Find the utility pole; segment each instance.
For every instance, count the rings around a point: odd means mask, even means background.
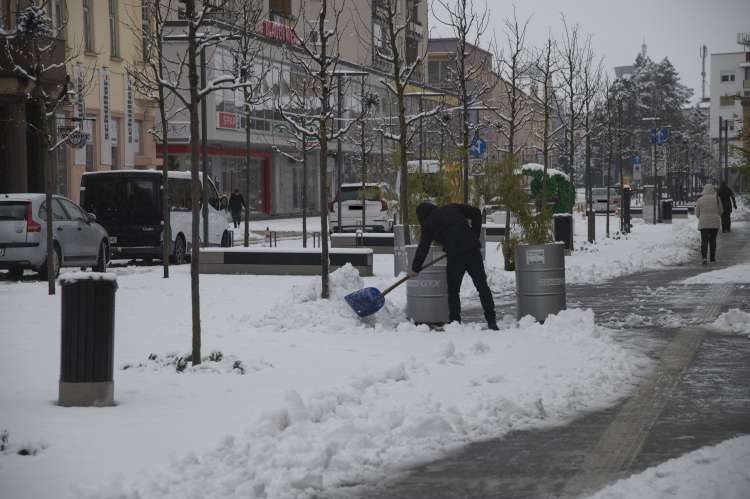
[[[337,224],[338,232],[342,232],[342,139],[340,136],[337,140],[336,165],[337,175],[337,193],[336,197],[337,201]],[[342,123],[342,108],[343,104],[342,79],[342,75],[338,73],[337,78],[337,132],[341,131]]]

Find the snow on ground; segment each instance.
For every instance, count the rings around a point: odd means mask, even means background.
[[[115,267],[118,280],[115,345],[115,408],[62,408],[55,405],[59,367],[59,296],[47,297],[44,282],[0,283],[0,303],[3,319],[0,330],[0,430],[8,430],[8,449],[0,458],[0,482],[9,497],[116,497],[120,491],[151,497],[217,496],[238,497],[309,497],[325,486],[364,479],[479,438],[496,436],[516,428],[554,424],[581,411],[605,405],[625,394],[650,361],[618,346],[608,330],[596,327],[591,311],[567,311],[543,325],[506,319],[504,332],[488,332],[477,325],[449,326],[442,333],[404,322],[405,289],[396,290],[390,303],[369,322],[362,323],[343,303],[341,296],[364,285],[380,286],[392,280],[389,267],[373,278],[362,279],[349,267],[332,275],[333,299],[317,299],[318,277],[201,276],[204,356],[216,352],[201,367],[178,372],[178,359],[188,353],[190,344],[189,266],[173,267],[173,278],[162,280],[160,267]],[[15,450],[34,449],[36,456],[19,456]]]
[[[611,331],[596,325],[592,312],[572,309],[541,325],[505,317],[502,332],[483,331],[481,325],[448,326],[442,333],[409,324],[404,317],[405,286],[391,292],[385,308],[369,320],[359,320],[340,298],[364,285],[383,288],[393,281],[393,256],[374,255],[375,277],[362,279],[349,267],[332,275],[332,299],[318,300],[319,277],[201,275],[204,367],[186,367],[184,359],[190,348],[189,266],[173,267],[171,279],[162,280],[160,267],[131,266],[113,268],[118,280],[115,344],[115,408],[62,408],[55,405],[59,367],[60,296],[47,297],[45,282],[0,283],[0,405],[0,432],[8,430],[8,448],[0,457],[0,482],[11,498],[115,496],[120,492],[148,497],[217,496],[236,497],[308,497],[336,483],[356,482],[408,463],[429,458],[469,441],[500,435],[512,429],[554,424],[587,409],[603,406],[626,394],[650,361],[614,342]],[[585,244],[585,222],[576,218],[576,252],[567,261],[567,282],[597,282],[620,274],[696,258],[697,236],[694,219],[656,227],[637,223],[630,237],[603,239],[605,217],[597,217],[597,244]],[[488,245],[488,269],[494,289],[513,286],[515,274],[502,271],[502,258],[495,245]],[[279,247],[301,246],[300,240],[279,240]],[[35,456],[18,456],[20,448],[33,449]],[[473,287],[467,282],[462,295],[473,296]]]
[[[711,447],[705,447],[666,462],[625,479],[618,481],[593,495],[588,499],[659,499],[669,497],[684,499],[701,499],[710,498],[733,499],[747,499],[750,488],[750,436],[740,436]]]
[[[717,270],[705,272],[679,282],[687,285],[696,284],[712,284],[735,283],[750,283],[750,263],[744,263]]]
[[[750,313],[734,308],[720,315],[709,327],[720,332],[738,334],[748,336],[750,337]]]

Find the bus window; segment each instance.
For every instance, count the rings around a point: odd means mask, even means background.
[[[182,179],[170,179],[168,185],[170,209],[177,211],[190,211],[192,208],[191,185],[190,180]]]

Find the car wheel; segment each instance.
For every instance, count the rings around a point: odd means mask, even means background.
[[[24,272],[23,268],[17,267],[14,268],[10,268],[8,272],[8,276],[9,280],[14,281],[22,281]]]
[[[186,263],[186,250],[185,241],[181,234],[176,238],[172,259],[174,265],[182,265]]]
[[[59,248],[56,244],[53,250],[54,255],[53,266],[53,278],[57,278],[59,275],[61,264],[61,256]],[[39,275],[42,280],[48,279],[48,267],[46,259],[45,261],[39,270]]]
[[[97,256],[97,260],[96,265],[92,268],[96,272],[106,272],[109,262],[109,254],[108,250],[107,245],[103,240],[100,244],[99,250]]]

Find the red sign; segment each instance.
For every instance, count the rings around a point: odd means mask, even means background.
[[[237,129],[237,118],[236,114],[232,113],[224,112],[218,112],[218,128],[231,129]]]
[[[262,34],[266,37],[287,44],[297,45],[299,41],[297,36],[293,29],[288,26],[268,20],[264,20],[262,23]]]

